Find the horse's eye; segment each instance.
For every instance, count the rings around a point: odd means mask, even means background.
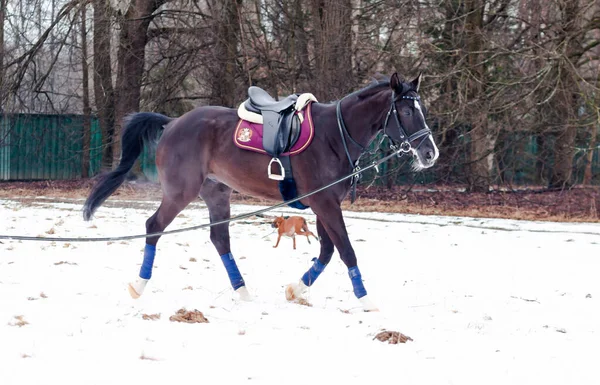
[[[404,108],[403,113],[406,116],[410,116],[412,115],[412,111],[409,109],[405,109]]]

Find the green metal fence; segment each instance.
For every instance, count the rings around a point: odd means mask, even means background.
[[[26,114],[0,114],[0,180],[56,180],[77,179],[82,177],[83,129],[84,115]],[[98,120],[94,117],[91,121],[91,139],[89,175],[96,175],[101,170],[102,144],[102,138]],[[156,169],[154,163],[154,155],[145,150],[142,159],[142,169],[149,179],[156,180]]]
[[[82,177],[83,115],[19,114],[0,114],[0,180],[42,180],[77,179]],[[550,138],[543,137],[545,145],[540,146],[535,135],[511,135],[510,140],[502,139],[496,159],[498,165],[494,172],[494,182],[522,185],[539,183],[539,169],[541,161],[545,175],[551,170],[553,161],[551,151],[553,144]],[[462,149],[454,164],[442,164],[415,176],[411,171],[406,158],[393,160],[381,166],[378,174],[373,170],[363,174],[363,182],[383,185],[390,177],[392,184],[429,183],[444,180],[444,173],[454,176],[455,181],[460,181],[457,176],[465,175],[464,164],[467,159]],[[101,170],[102,141],[100,128],[96,118],[91,119],[91,145],[89,175],[97,175]],[[148,180],[157,181],[154,151],[146,148],[141,157],[141,168]],[[584,152],[576,152],[573,170],[575,181],[581,182],[585,165]],[[600,183],[600,155],[595,151],[593,161],[593,183]],[[459,149],[467,148],[468,136],[464,134],[455,146]],[[584,139],[577,147],[586,147]],[[385,142],[381,148],[387,150]],[[379,153],[378,157],[383,157],[385,153]],[[502,175],[496,169],[503,169]]]

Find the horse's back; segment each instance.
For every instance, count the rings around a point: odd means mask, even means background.
[[[194,109],[189,111],[177,118],[169,125],[168,130],[174,130],[180,133],[183,131],[194,131],[209,130],[217,128],[225,128],[235,123],[237,119],[237,113],[235,109],[218,106],[199,106]]]

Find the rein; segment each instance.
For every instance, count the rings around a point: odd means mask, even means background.
[[[360,160],[364,154],[368,153],[372,155],[377,152],[380,145],[386,138],[390,138],[390,148],[399,156],[403,153],[408,153],[413,149],[411,142],[431,134],[431,130],[427,126],[409,136],[404,129],[400,121],[395,104],[399,99],[404,99],[413,100],[420,103],[420,97],[396,95],[396,91],[392,91],[390,108],[387,113],[383,126],[383,135],[374,151],[368,151],[367,148],[370,143],[366,147],[355,141],[349,133],[343,119],[341,108],[341,103],[345,98],[341,99],[336,106],[336,114],[338,126],[347,158],[354,172],[362,170],[359,166]],[[401,142],[399,146],[396,146],[393,139],[386,132],[388,125],[390,116],[392,112],[396,122]],[[353,164],[346,141],[346,135],[353,144],[361,149],[360,155]],[[356,187],[360,173],[351,179],[351,203],[354,203],[356,196]],[[417,150],[424,141],[424,139],[419,142],[416,148]]]

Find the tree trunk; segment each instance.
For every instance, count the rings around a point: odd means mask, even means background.
[[[547,173],[547,167],[546,159],[547,161],[545,134],[539,134],[535,136],[537,151],[536,155],[535,170],[535,180],[538,185],[543,185],[548,182]]]
[[[297,70],[295,76],[297,82],[292,92],[308,92],[310,89],[310,83],[312,76],[312,72],[310,69],[310,60],[308,46],[309,38],[305,28],[307,18],[303,9],[303,3],[299,1],[294,1],[294,18],[293,22],[294,34],[294,58]]]
[[[563,124],[562,132],[557,136],[554,148],[554,164],[552,174],[549,185],[550,188],[565,188],[569,187],[573,184],[572,177],[573,158],[575,153],[574,148],[574,144],[577,131],[577,126],[569,122]],[[567,115],[569,107],[564,106],[561,110]],[[568,92],[562,92],[566,94]]]
[[[211,89],[209,104],[230,107],[234,107],[236,96],[236,79],[238,74],[236,61],[238,52],[237,48],[240,29],[240,22],[238,9],[242,4],[242,0],[224,0],[226,1],[213,2],[212,8],[215,23],[216,43],[214,47],[215,59],[212,64],[210,85]],[[258,21],[260,24],[260,15],[257,15]]]
[[[141,95],[142,80],[145,67],[145,49],[148,38],[147,37],[148,26],[152,20],[152,14],[163,4],[165,0],[132,0],[127,10],[120,20],[120,35],[119,40],[117,80],[115,114],[115,128],[113,140],[113,168],[118,164],[121,154],[121,127],[123,119],[126,115],[139,111]],[[133,173],[139,173],[139,167],[136,167],[138,171]]]
[[[4,29],[5,13],[5,9],[7,4],[7,0],[0,0],[0,114],[4,111],[5,100],[6,96],[4,80],[4,75],[5,71],[4,64],[4,46],[5,48],[4,39]]]
[[[82,97],[83,105],[83,132],[82,155],[82,178],[89,178],[90,162],[90,152],[91,130],[91,112],[89,96],[89,78],[87,57],[88,59],[87,44],[86,7],[84,4],[81,8],[81,37],[82,71],[82,83],[83,93]]]
[[[584,172],[583,185],[592,185],[592,179],[593,173],[592,175],[593,165],[593,157],[594,153],[597,143],[597,136],[598,124],[591,124],[590,127],[590,136],[591,134],[589,145],[589,149],[586,155],[586,164]]]
[[[315,75],[313,85],[315,96],[320,100],[326,102],[337,99],[347,94],[355,88],[355,83],[353,75],[351,46],[352,42],[352,5],[350,0],[331,1],[321,0],[312,0],[313,12],[314,39],[315,51]]]
[[[109,169],[112,167],[113,155],[112,144],[114,133],[115,111],[115,98],[112,80],[111,57],[111,44],[110,40],[111,30],[111,26],[109,14],[110,4],[108,0],[93,0],[94,16],[93,48],[94,54],[93,62],[94,70],[93,78],[94,88],[94,96],[97,114],[102,137],[102,152],[101,169]]]
[[[556,68],[558,72],[557,76],[560,80],[557,91],[552,101],[557,122],[561,127],[556,139],[554,150],[554,164],[549,186],[551,188],[565,188],[573,185],[572,176],[573,160],[575,152],[574,145],[577,132],[576,117],[577,108],[580,102],[577,92],[578,88],[578,78],[572,75],[571,59],[573,60],[573,54],[578,48],[578,39],[573,38],[573,34],[579,30],[579,6],[578,1],[568,1],[560,4],[562,22],[558,33],[560,37],[558,44],[562,56],[558,61]]]
[[[487,113],[484,103],[485,91],[484,86],[485,82],[485,69],[482,63],[483,59],[482,52],[484,47],[483,30],[484,0],[465,0],[465,6],[466,18],[465,31],[467,54],[467,61],[469,69],[467,84],[467,93],[470,105],[467,119],[471,122],[469,149],[469,164],[468,187],[470,191],[483,192],[489,192],[491,167],[494,163],[489,161],[490,152],[493,148],[495,140],[489,129]]]
[[[584,172],[583,185],[592,185],[593,157],[595,149],[596,151],[597,139],[597,133],[600,126],[600,94],[596,93],[595,102],[593,105],[595,109],[596,119],[595,123],[589,125],[590,140],[588,147],[588,151],[586,155],[586,164]],[[598,68],[596,83],[596,87],[600,87],[600,68]]]

